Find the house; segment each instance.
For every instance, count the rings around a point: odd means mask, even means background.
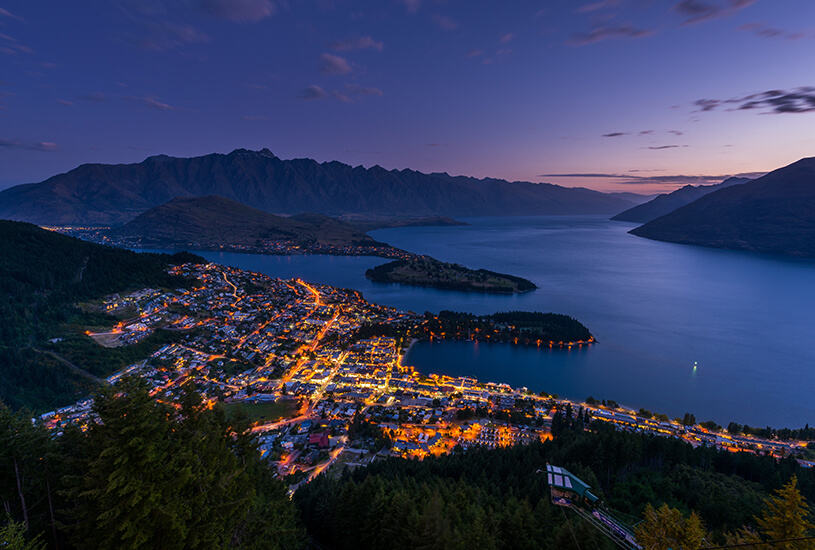
[[[316,433],[309,434],[308,445],[316,445],[320,448],[325,448],[329,446],[329,432],[327,431]]]

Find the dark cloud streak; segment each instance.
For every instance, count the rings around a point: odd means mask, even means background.
[[[572,45],[579,46],[592,44],[609,39],[635,39],[650,36],[654,34],[651,30],[637,28],[630,24],[624,24],[615,26],[599,26],[586,33],[578,33],[573,35],[568,43]]]
[[[674,6],[674,11],[686,17],[682,24],[686,25],[704,22],[712,19],[729,16],[755,3],[755,0],[683,0]]]
[[[539,178],[601,178],[614,179],[616,184],[633,185],[663,185],[668,186],[703,185],[717,184],[731,177],[740,177],[754,179],[763,176],[766,172],[751,172],[731,175],[675,175],[653,176],[644,176],[625,174],[583,173],[549,174],[538,175]]]
[[[702,99],[695,101],[693,105],[701,112],[709,112],[721,107],[732,107],[728,110],[762,110],[764,114],[806,113],[815,111],[815,87],[801,87],[791,91],[779,90],[771,90],[742,97],[723,100],[717,99]]]
[[[777,28],[771,27],[763,23],[754,22],[740,26],[737,30],[750,32],[761,37],[771,39],[781,39],[793,41],[811,39],[815,39],[815,32],[789,31]]]
[[[26,142],[19,140],[10,140],[0,139],[0,151],[7,150],[25,150],[45,152],[51,152],[57,150],[58,146],[54,143],[50,142],[35,142],[37,143]]]

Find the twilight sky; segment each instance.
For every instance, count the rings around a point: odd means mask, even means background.
[[[811,0],[553,0],[493,2],[474,0],[225,0],[0,0],[0,188],[38,181],[86,162],[131,163],[159,153],[182,157],[267,147],[281,158],[307,157],[350,164],[554,183],[613,191],[662,192],[686,183],[709,183],[729,175],[765,172],[815,153],[815,3]]]

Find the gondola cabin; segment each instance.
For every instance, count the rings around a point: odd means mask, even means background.
[[[551,498],[553,504],[569,508],[588,522],[621,548],[625,550],[641,550],[641,547],[637,544],[633,530],[630,526],[612,515],[612,511],[604,507],[596,496],[590,490],[588,485],[564,468],[547,464],[546,469],[547,480],[550,488]]]
[[[575,506],[591,509],[595,506],[599,498],[589,491],[590,487],[577,477],[564,468],[547,464],[546,467],[547,478],[550,489],[552,503],[557,505],[570,507]]]

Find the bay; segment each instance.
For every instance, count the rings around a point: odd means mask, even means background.
[[[396,228],[371,232],[372,237],[403,249],[474,268],[483,268],[528,278],[540,287],[534,292],[510,296],[457,292],[375,283],[364,278],[364,270],[385,261],[377,257],[273,256],[208,252],[199,253],[210,260],[283,278],[301,277],[305,280],[360,290],[369,301],[418,312],[448,309],[480,314],[512,310],[551,311],[571,315],[584,323],[598,340],[597,345],[568,350],[467,342],[418,343],[403,361],[424,372],[477,376],[480,380],[503,382],[580,400],[590,395],[676,417],[692,411],[698,420],[735,421],[756,426],[798,427],[815,422],[815,317],[815,262],[768,255],[711,249],[645,240],[626,233],[635,225],[610,221],[599,216],[468,218],[469,226]]]

